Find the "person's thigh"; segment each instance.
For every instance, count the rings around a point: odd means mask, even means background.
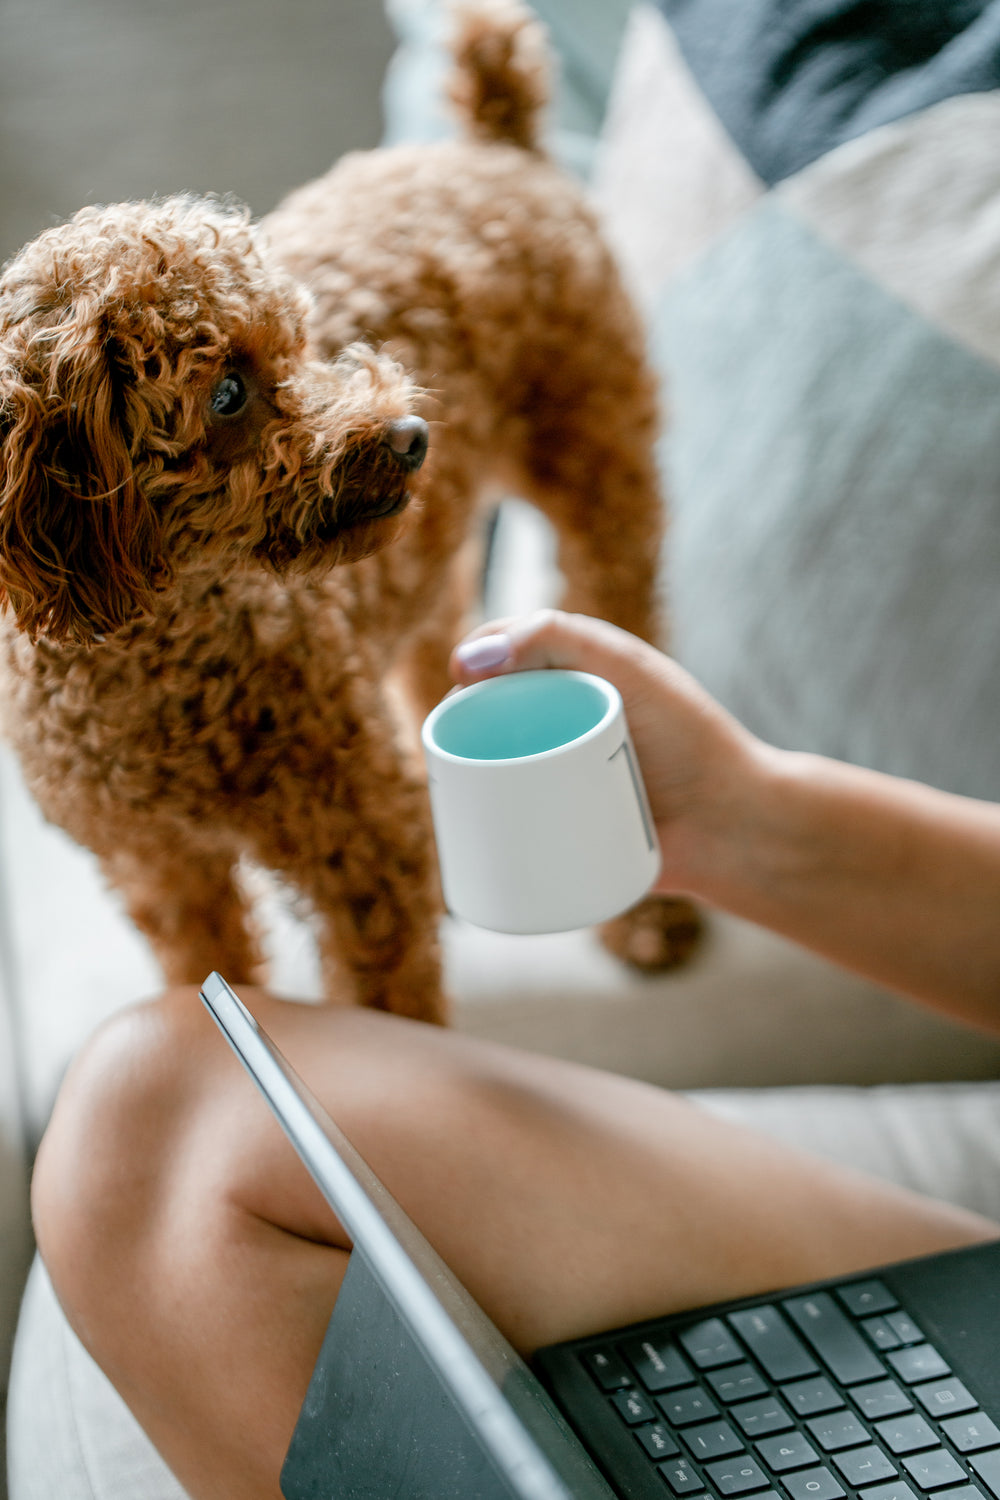
[[[499,1327],[521,1349],[703,1303],[829,1275],[1000,1234],[991,1222],[790,1150],[646,1084],[371,1012],[299,1005],[245,992],[262,1024],[378,1174]],[[33,1197],[40,1248],[69,1320],[193,1496],[277,1497],[279,1469],[347,1262],[347,1238],[192,990],[120,1015],[90,1044],[68,1075],[36,1166]]]

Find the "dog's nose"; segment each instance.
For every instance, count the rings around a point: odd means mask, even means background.
[[[386,433],[385,442],[401,466],[409,472],[414,472],[421,466],[427,453],[429,440],[429,429],[427,423],[421,418],[412,415],[397,420],[390,424]]]

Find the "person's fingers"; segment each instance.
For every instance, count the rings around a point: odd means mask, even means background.
[[[494,620],[470,633],[453,651],[450,666],[454,679],[463,685],[512,671],[552,668],[585,670],[615,680],[631,668],[651,665],[645,658],[657,655],[651,647],[606,622],[549,609],[525,616]]]
[[[453,651],[450,665],[453,678],[461,687],[525,669],[569,669],[590,673],[611,683],[620,691],[663,853],[663,869],[653,889],[666,895],[693,889],[685,872],[700,848],[706,816],[712,820],[752,761],[753,737],[678,664],[646,642],[602,620],[547,609],[530,615],[493,620],[470,633]]]

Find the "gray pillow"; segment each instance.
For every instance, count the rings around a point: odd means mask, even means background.
[[[664,455],[673,518],[665,567],[676,652],[701,680],[757,732],[782,745],[813,749],[985,798],[1000,799],[1000,698],[995,684],[1000,642],[1000,312],[1000,91],[967,91],[927,105],[915,84],[910,107],[767,184],[709,103],[691,52],[656,9],[636,11],[622,53],[594,184],[610,231],[649,314],[653,352],[665,380],[670,412]]]

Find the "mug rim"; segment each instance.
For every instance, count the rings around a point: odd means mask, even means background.
[[[426,717],[421,728],[421,739],[426,752],[444,761],[458,765],[491,767],[524,765],[555,757],[565,753],[567,747],[585,745],[604,731],[622,706],[621,696],[614,684],[596,674],[568,668],[542,668],[504,673],[451,691]],[[435,727],[457,704],[485,691],[495,691],[498,685],[514,681],[549,677],[555,674],[591,684],[605,697],[605,708],[599,720],[587,730],[560,744],[524,755],[497,757],[464,756],[441,747],[433,737]]]

